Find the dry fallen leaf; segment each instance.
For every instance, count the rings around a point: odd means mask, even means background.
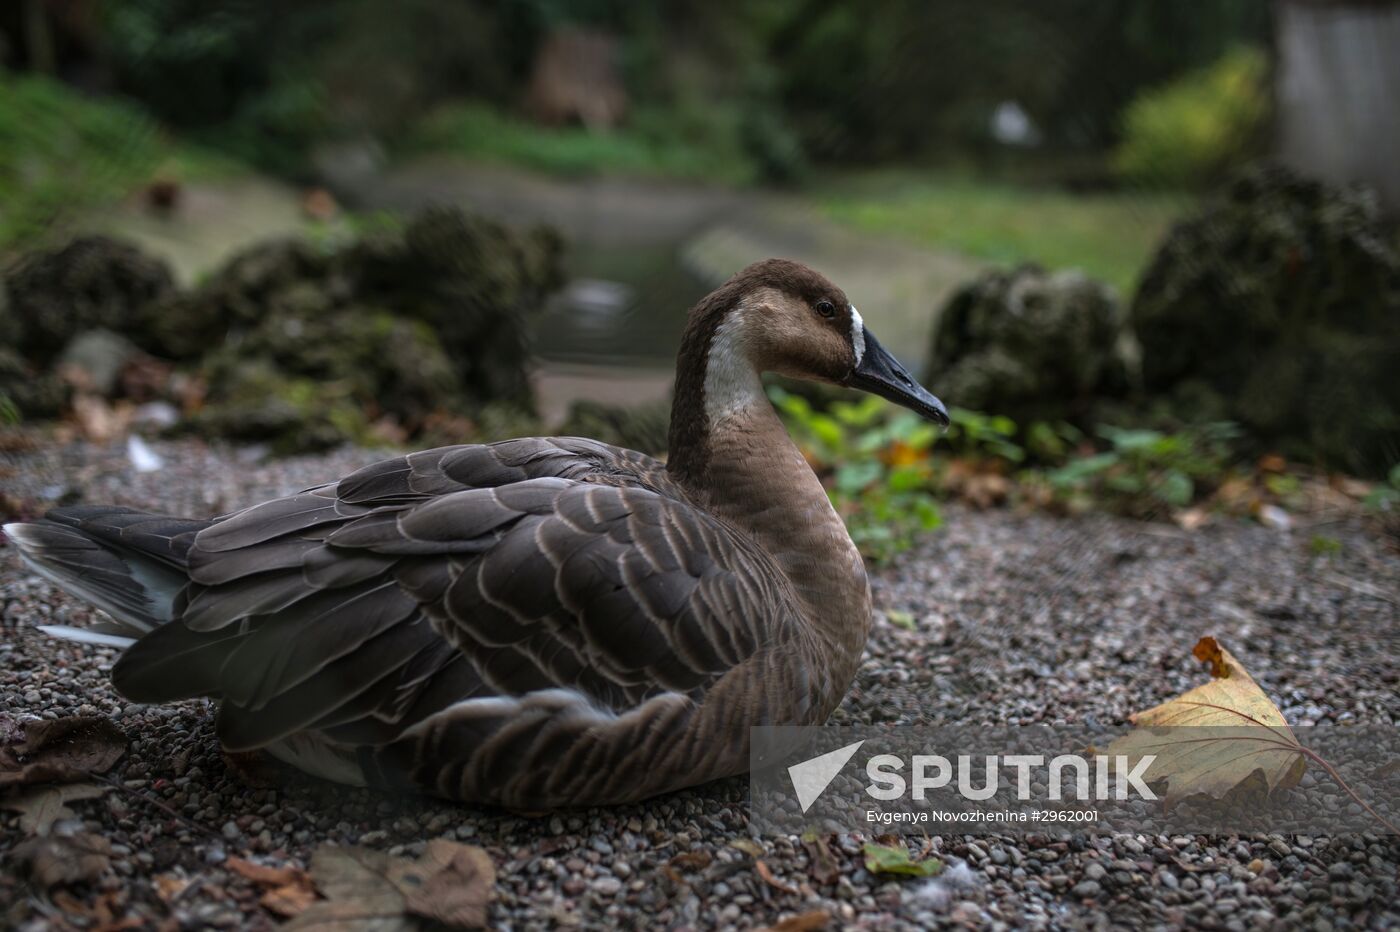
[[[267,890],[259,899],[259,903],[271,912],[284,918],[291,918],[299,915],[315,903],[318,899],[312,885],[289,884]]]
[[[87,921],[83,927],[98,932],[117,932],[121,930],[141,928],[149,922],[138,916],[118,917],[125,913],[129,900],[115,891],[106,891],[91,900],[77,896],[62,889],[53,892],[50,897],[54,905],[65,914],[64,918],[81,917]],[[58,928],[73,928],[65,923]]]
[[[404,892],[407,912],[451,928],[464,929],[484,927],[487,920],[487,908],[493,895],[495,882],[494,866],[486,852],[480,848],[437,838],[429,843],[418,862],[395,873],[395,883]]]
[[[741,838],[729,842],[729,846],[746,854],[755,859],[763,855],[763,847],[757,842],[751,839],[745,838]]]
[[[310,877],[305,871],[293,866],[272,867],[255,863],[242,858],[233,857],[227,860],[226,865],[228,869],[264,889],[259,902],[273,913],[285,917],[296,916],[316,902],[315,890]]]
[[[405,914],[402,894],[388,878],[392,858],[382,852],[361,848],[322,847],[313,854],[310,871],[316,886],[327,899],[313,904],[283,928],[290,930],[317,928],[356,930],[379,932],[413,928],[413,924]]]
[[[125,753],[127,741],[121,730],[108,719],[96,717],[76,717],[54,720],[36,720],[23,723],[23,739],[0,748],[0,789],[23,784],[75,782],[108,769]]]
[[[370,849],[354,847],[322,847],[313,854],[310,873],[325,900],[313,903],[283,928],[292,930],[333,928],[361,932],[390,932],[420,928],[414,917],[423,917],[451,929],[475,928],[485,924],[486,911],[494,892],[494,869],[487,854],[478,848],[440,839],[430,842],[421,858],[415,862]]]
[[[229,857],[225,864],[228,869],[259,886],[268,887],[276,887],[298,882],[306,877],[305,872],[295,867],[273,867],[256,863],[239,857]]]
[[[1191,653],[1210,666],[1211,680],[1163,704],[1129,717],[1136,729],[1108,745],[1109,756],[1126,755],[1130,768],[1145,755],[1156,755],[1143,780],[1148,784],[1166,780],[1167,790],[1163,800],[1167,807],[1195,794],[1219,798],[1238,789],[1252,787],[1267,793],[1296,785],[1305,770],[1305,754],[1280,711],[1234,657],[1211,637],[1202,637]]]
[[[181,877],[173,873],[164,873],[156,875],[152,878],[153,884],[158,895],[163,902],[169,903],[179,898],[190,885],[191,881],[189,878]]]
[[[692,851],[678,854],[672,857],[667,864],[672,867],[682,871],[690,872],[703,870],[712,863],[713,857],[709,852],[701,851]]]
[[[810,833],[802,837],[802,842],[808,853],[811,866],[811,873],[814,880],[821,884],[828,884],[835,883],[841,873],[835,858],[826,840],[823,836]]]
[[[799,892],[796,888],[778,879],[764,861],[760,859],[755,861],[755,868],[761,879],[770,886],[784,893],[795,894]]]
[[[13,858],[20,868],[27,873],[36,884],[45,889],[58,885],[97,880],[108,867],[110,850],[105,838],[89,833],[80,832],[70,835],[56,835],[31,838],[13,847]]]
[[[1211,513],[1205,508],[1197,506],[1175,512],[1172,519],[1183,529],[1187,531],[1195,531],[1205,526],[1211,519]]]
[[[830,913],[824,910],[813,910],[788,917],[767,928],[761,932],[814,932],[827,928],[831,918]]]
[[[110,787],[87,783],[60,785],[36,786],[16,791],[0,798],[0,808],[20,812],[19,827],[28,835],[47,835],[56,821],[72,818],[76,815],[66,804],[71,801],[97,798],[109,791]]]

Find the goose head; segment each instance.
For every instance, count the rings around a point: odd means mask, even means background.
[[[824,276],[800,262],[772,258],[748,266],[692,310],[681,357],[704,357],[703,388],[706,412],[711,423],[752,402],[759,372],[771,372],[797,379],[821,382],[870,392],[909,409],[946,427],[949,421],[945,405],[911,376],[905,367],[879,343],[845,293]]]

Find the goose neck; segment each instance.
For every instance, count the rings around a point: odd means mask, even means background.
[[[858,664],[870,621],[870,595],[863,562],[818,478],[788,435],[762,388],[759,367],[750,356],[741,308],[716,323],[702,339],[688,332],[679,363],[671,429],[668,470],[700,507],[745,533],[767,553],[790,582],[819,645],[829,655],[838,679]],[[849,680],[838,684],[843,692]]]

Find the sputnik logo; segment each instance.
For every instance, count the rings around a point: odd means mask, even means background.
[[[865,739],[788,767],[788,772],[803,814],[808,810],[865,742]]]

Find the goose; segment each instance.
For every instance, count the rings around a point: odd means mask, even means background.
[[[524,811],[626,803],[748,771],[750,726],[822,723],[843,698],[856,673],[872,621],[871,595],[863,562],[822,486],[767,400],[760,377],[764,371],[871,391],[946,426],[947,410],[876,340],[844,293],[819,273],[793,260],[769,259],[745,268],[691,309],[680,346],[666,461],[580,437],[541,437],[430,449],[378,462],[331,483],[209,520],[159,516],[119,506],[70,506],[4,529],[31,569],[114,619],[105,629],[46,628],[52,635],[124,647],[111,673],[116,690],[133,702],[159,703],[199,697],[218,699],[216,735],[227,752],[265,751],[318,778]]]

